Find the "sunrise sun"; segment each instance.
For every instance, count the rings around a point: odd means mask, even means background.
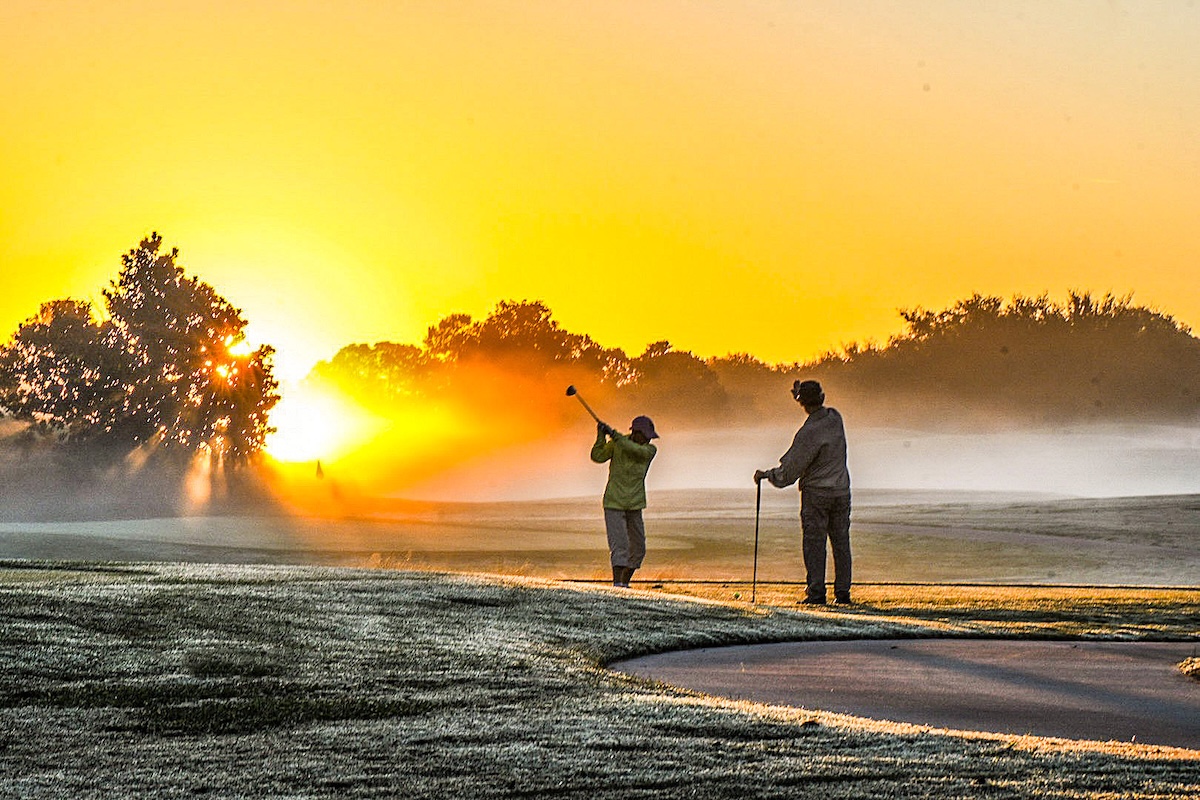
[[[335,391],[302,385],[286,392],[272,413],[271,420],[276,430],[267,438],[266,451],[278,460],[286,462],[303,462],[321,459],[331,461],[345,455],[368,440],[383,427],[384,422]]]

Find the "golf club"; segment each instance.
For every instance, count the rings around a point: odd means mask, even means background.
[[[751,601],[752,605],[756,604],[757,565],[759,534],[759,525],[761,502],[761,480],[757,480],[756,485],[755,533],[754,554],[752,581],[752,597]]]
[[[569,385],[566,390],[566,396],[574,396],[583,406],[597,423],[603,424],[601,420],[578,392],[574,385]]]

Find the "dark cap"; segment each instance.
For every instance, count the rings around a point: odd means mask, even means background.
[[[819,382],[814,380],[807,380],[803,381],[795,381],[792,390],[792,394],[795,400],[806,406],[818,406],[823,404],[825,397],[823,390]]]
[[[659,437],[655,430],[652,420],[646,416],[638,416],[632,420],[631,426],[631,430],[635,432],[641,432],[649,440]]]

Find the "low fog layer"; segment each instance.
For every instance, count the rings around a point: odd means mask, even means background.
[[[1060,496],[1107,497],[1200,493],[1200,428],[1159,426],[1073,427],[1055,430],[939,434],[891,428],[849,429],[851,475],[855,488],[961,492],[1041,493]],[[598,495],[603,491],[607,467],[591,463],[588,456],[595,432],[583,424],[577,432],[564,434],[554,439],[514,446],[475,460],[401,491],[405,497],[436,500],[516,500]],[[795,428],[776,427],[752,429],[664,432],[647,481],[649,490],[750,487],[754,469],[774,466],[791,441]]]
[[[345,516],[364,512],[372,498],[461,502],[528,500],[602,496],[608,466],[589,461],[596,431],[586,418],[578,426],[546,438],[503,444],[475,456],[445,439],[439,453],[429,437],[394,439],[342,459],[270,465],[229,476],[203,470],[198,462],[179,473],[159,466],[122,466],[76,475],[43,458],[22,456],[11,449],[0,454],[0,520],[167,517],[235,513]],[[851,427],[848,431],[852,480],[861,504],[883,491],[921,492],[921,502],[939,502],[941,493],[976,492],[1084,498],[1200,494],[1200,426],[1093,426],[1041,431],[924,432],[897,428]],[[796,422],[768,427],[687,431],[660,424],[659,452],[646,481],[650,492],[696,489],[743,489],[752,494],[754,469],[773,467],[794,436]],[[769,495],[794,496],[795,490],[765,489]]]
[[[595,580],[609,573],[600,503],[608,467],[589,461],[595,427],[585,422],[567,432],[416,474],[401,450],[324,463],[270,464],[233,475],[198,468],[172,472],[160,463],[71,472],[49,459],[5,454],[0,465],[0,557],[25,559],[325,564],[498,573]],[[1037,582],[1190,586],[1197,573],[1195,494],[1200,494],[1200,429],[1141,427],[1030,433],[923,434],[893,429],[851,427],[850,444],[855,487],[856,575],[860,581]],[[688,433],[663,424],[660,452],[648,480],[655,552],[646,579],[747,580],[756,536],[753,470],[773,465],[792,437],[792,426]],[[796,539],[797,490],[763,488],[761,580],[794,580],[804,572]],[[1059,499],[1065,496],[1125,496],[1119,499]],[[1137,493],[1192,496],[1131,499]]]

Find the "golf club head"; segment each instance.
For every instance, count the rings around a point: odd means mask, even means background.
[[[582,396],[578,394],[576,387],[573,384],[567,387],[566,392],[567,396],[574,396],[593,418],[598,422],[602,422],[596,414],[587,403]]]

